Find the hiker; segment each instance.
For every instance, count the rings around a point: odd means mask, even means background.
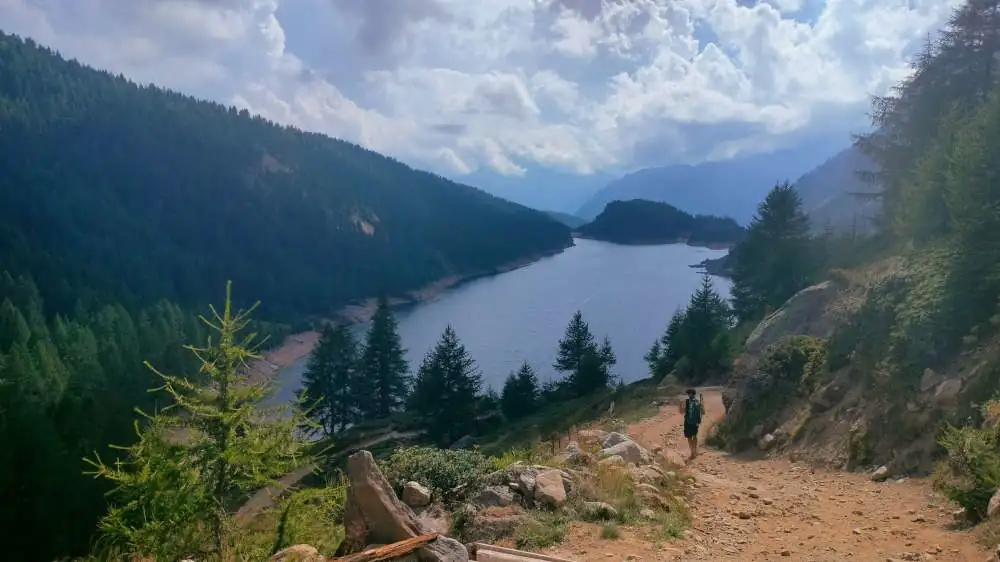
[[[696,389],[690,388],[686,390],[687,397],[684,408],[684,436],[687,440],[690,448],[690,458],[693,459],[697,456],[698,438],[698,434],[702,418],[702,403],[696,396]]]

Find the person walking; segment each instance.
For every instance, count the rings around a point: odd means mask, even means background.
[[[687,397],[684,408],[684,436],[687,440],[690,448],[690,459],[694,459],[697,455],[698,451],[698,435],[703,414],[701,401],[696,396],[696,389],[690,388],[686,390]]]

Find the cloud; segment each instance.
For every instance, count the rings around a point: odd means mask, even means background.
[[[939,27],[959,0],[477,0],[0,0],[0,28],[30,37],[89,64],[240,107],[283,123],[336,136],[442,173],[461,174],[483,168],[515,176],[534,166],[588,173],[596,170],[623,171],[640,166],[697,161],[776,147],[817,131],[846,134],[863,126],[868,94],[883,92],[907,72],[906,56],[928,33]]]

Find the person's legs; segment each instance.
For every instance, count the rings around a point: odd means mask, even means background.
[[[690,458],[692,459],[696,457],[697,453],[697,437],[698,427],[696,426],[684,424],[684,435],[688,442],[690,451]]]

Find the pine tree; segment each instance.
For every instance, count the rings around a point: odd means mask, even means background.
[[[409,370],[397,327],[397,323],[386,298],[383,296],[378,299],[376,311],[367,334],[361,358],[361,379],[369,388],[357,392],[359,404],[362,409],[362,417],[366,420],[386,418],[401,408],[405,401],[409,390]]]
[[[568,325],[564,336],[559,343],[557,358],[553,366],[557,371],[568,374],[565,383],[576,396],[582,396],[610,385],[613,379],[611,368],[617,362],[609,340],[605,338],[601,346],[599,347],[580,311],[577,311]]]
[[[704,273],[700,287],[692,296],[685,310],[676,312],[673,316],[665,333],[647,356],[652,376],[661,378],[674,371],[678,377],[693,383],[700,383],[713,374],[718,374],[728,370],[731,357],[729,340],[732,318],[732,311],[724,299],[715,291],[710,275]]]
[[[448,325],[435,348],[426,355],[419,370],[411,399],[412,408],[427,419],[429,435],[444,444],[469,432],[470,427],[475,421],[477,400],[482,384],[481,376],[474,361],[460,342],[453,328]]]
[[[814,269],[808,219],[802,209],[801,200],[793,187],[786,182],[775,186],[760,205],[757,213],[749,226],[746,239],[734,249],[733,293],[733,305],[740,320],[744,321],[758,318],[769,310],[776,309],[797,292],[807,286]]]
[[[510,420],[518,419],[532,412],[536,409],[540,394],[539,383],[534,371],[528,363],[524,361],[517,373],[511,373],[507,378],[503,387],[500,400],[501,409],[505,417]]]
[[[299,401],[307,416],[317,423],[327,436],[343,430],[358,419],[359,411],[356,395],[359,381],[357,344],[349,327],[342,324],[335,326],[328,324],[322,328],[320,338],[311,355],[302,379],[303,384]]]
[[[294,428],[301,421],[295,416],[278,416],[254,406],[267,394],[266,382],[256,383],[246,380],[246,363],[256,357],[255,334],[240,336],[252,311],[232,312],[230,287],[227,283],[225,305],[221,314],[212,308],[212,319],[202,319],[219,337],[214,343],[210,338],[205,347],[186,346],[199,361],[206,384],[197,384],[185,378],[162,373],[146,363],[164,383],[158,390],[166,392],[172,401],[172,406],[145,416],[144,426],[135,423],[138,441],[125,449],[126,457],[122,461],[106,465],[97,454],[87,461],[94,467],[93,474],[112,481],[111,508],[100,524],[110,542],[136,554],[172,560],[197,551],[226,562],[237,559],[232,508],[233,498],[276,482],[277,478],[308,462]]]

